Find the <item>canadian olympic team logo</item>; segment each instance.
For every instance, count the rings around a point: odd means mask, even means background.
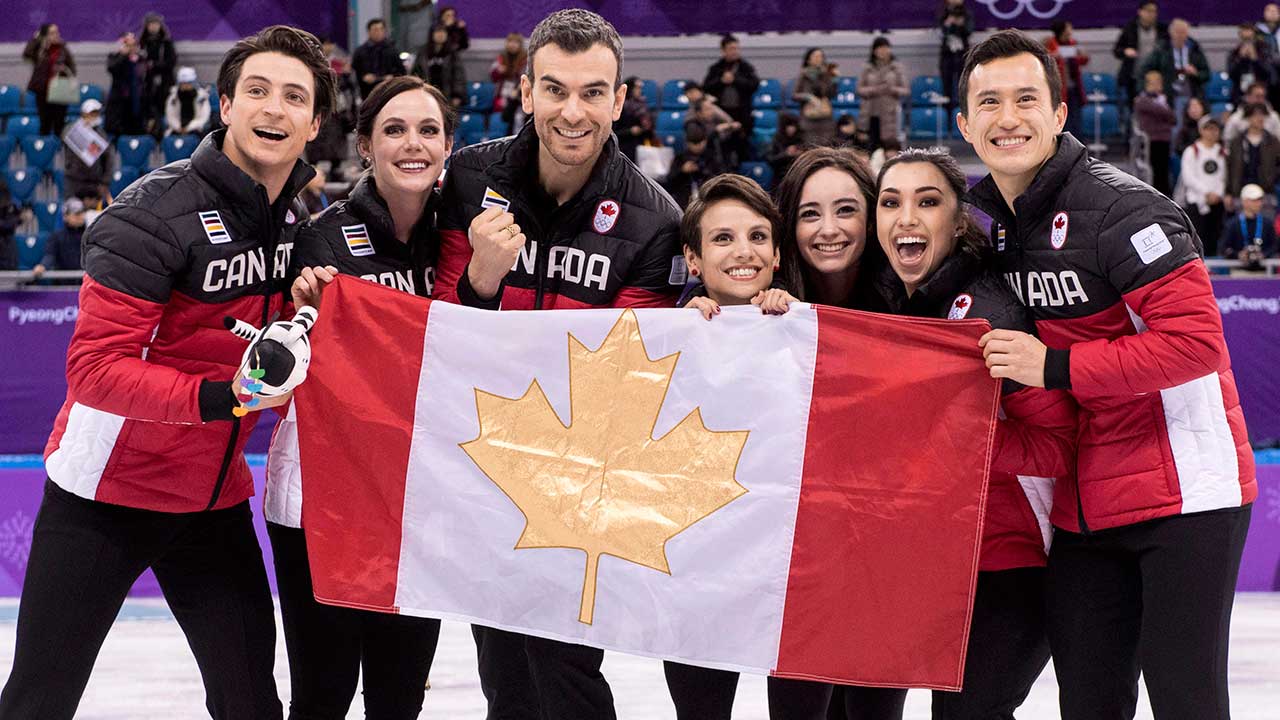
[[[1056,17],[1065,5],[1073,0],[978,0],[981,4],[985,5],[990,13],[997,18],[1004,20],[1011,20],[1021,15],[1025,12],[1039,19],[1048,19]],[[1008,7],[1011,3],[1013,7],[1002,10],[1000,6]],[[1045,9],[1036,6],[1052,6]]]

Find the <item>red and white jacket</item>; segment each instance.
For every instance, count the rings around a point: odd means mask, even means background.
[[[1045,374],[1047,387],[1069,389],[1080,405],[1075,479],[1057,483],[1052,519],[1056,527],[1078,532],[1126,525],[1165,516],[1239,507],[1257,497],[1254,463],[1216,304],[1199,241],[1183,211],[1169,199],[1112,166],[1090,158],[1079,141],[1064,132],[1056,152],[1010,211],[990,176],[973,188],[970,199],[994,219],[991,232],[998,262],[1008,282],[1033,315],[1040,338],[1049,348]]]
[[[45,450],[46,471],[54,483],[78,496],[111,504],[175,513],[230,507],[253,495],[253,482],[242,450],[258,413],[234,419],[230,383],[247,344],[224,329],[225,315],[260,326],[283,308],[293,223],[305,209],[291,201],[314,173],[299,161],[276,203],[269,204],[265,189],[236,167],[221,150],[224,130],[207,136],[189,160],[178,161],[153,172],[132,185],[85,231],[83,257],[86,275],[80,293],[80,312],[67,355],[68,394]]]

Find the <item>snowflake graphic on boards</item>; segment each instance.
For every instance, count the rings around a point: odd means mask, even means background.
[[[0,525],[0,560],[14,571],[14,577],[22,577],[28,562],[34,527],[34,519],[22,510],[18,510]]]

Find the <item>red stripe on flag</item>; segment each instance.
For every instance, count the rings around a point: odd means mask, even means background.
[[[322,602],[384,610],[395,608],[405,486],[429,306],[428,300],[348,276],[341,276],[325,290],[323,305],[311,337],[313,352],[308,378],[295,392],[304,489],[303,518],[315,597]],[[351,360],[355,357],[378,358],[374,366],[359,366]],[[354,485],[362,485],[361,492],[351,492]]]
[[[955,321],[892,318],[819,306],[819,337],[803,474],[776,675],[863,685],[956,688],[960,687],[979,555],[982,513],[1000,385],[987,374],[977,342],[989,326],[983,320]]]

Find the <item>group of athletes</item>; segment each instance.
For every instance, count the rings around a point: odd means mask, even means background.
[[[206,136],[193,156],[150,173],[123,192],[86,233],[80,315],[67,356],[68,395],[45,452],[48,477],[23,586],[13,667],[0,699],[0,720],[73,717],[104,639],[135,579],[151,567],[196,657],[213,718],[282,718],[273,673],[275,628],[266,572],[251,522],[252,479],[242,450],[257,413],[245,414],[238,369],[244,342],[222,329],[225,315],[261,326],[295,306],[322,304],[324,286],[341,272],[413,293],[495,311],[606,307],[673,307],[690,279],[683,303],[713,322],[723,306],[750,305],[780,315],[796,300],[915,317],[988,319],[992,327],[977,348],[1003,388],[963,691],[933,693],[934,718],[1011,718],[1052,654],[1066,720],[1132,718],[1142,672],[1156,718],[1228,719],[1227,645],[1234,586],[1256,488],[1251,454],[1201,245],[1182,210],[1156,191],[1094,158],[1063,128],[1067,111],[1056,66],[1041,44],[1016,31],[999,32],[970,50],[959,83],[959,128],[990,174],[971,190],[955,160],[939,150],[909,149],[886,163],[877,178],[849,151],[815,147],[798,157],[772,197],[745,176],[723,175],[706,182],[684,211],[622,155],[610,130],[624,103],[621,39],[607,20],[583,9],[548,15],[532,33],[521,101],[530,121],[517,135],[452,152],[456,115],[442,92],[414,77],[388,78],[360,107],[356,145],[368,168],[348,197],[310,220],[295,197],[314,173],[299,157],[334,104],[334,82],[319,43],[305,31],[276,25],[234,44],[217,78],[225,128]],[[302,522],[296,423],[284,396],[253,401],[284,415],[272,440],[265,499],[291,679],[290,719],[345,718],[361,676],[367,718],[417,718],[439,635],[440,621],[327,606],[314,601]],[[480,679],[491,719],[611,719],[615,713],[600,649],[474,626]],[[906,690],[769,679],[771,718],[901,718]],[[731,717],[737,673],[667,662],[666,678],[680,720]],[[969,212],[972,204],[995,220],[987,233]]]

